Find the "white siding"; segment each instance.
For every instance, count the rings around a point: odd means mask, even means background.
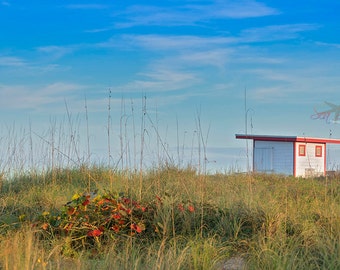
[[[261,141],[254,140],[254,171],[261,172],[269,172],[289,175],[293,175],[293,142]]]
[[[325,144],[309,143],[302,143],[298,142],[297,141],[295,150],[296,160],[296,176],[308,177],[309,176],[317,176],[324,175],[325,167]],[[306,153],[305,156],[299,156],[299,145],[305,145],[306,149]],[[317,146],[321,146],[322,148],[322,155],[321,157],[317,157],[315,153],[316,147]]]

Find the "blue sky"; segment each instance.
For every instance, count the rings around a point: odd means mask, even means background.
[[[160,1],[0,1],[0,122],[2,143],[14,145],[13,133],[19,138],[23,148],[39,152],[39,154],[27,154],[32,163],[43,160],[41,152],[33,149],[53,146],[64,156],[74,155],[91,157],[91,161],[106,161],[110,153],[110,164],[125,167],[134,167],[141,163],[136,158],[142,152],[148,162],[157,162],[169,157],[177,162],[192,161],[193,165],[203,162],[211,168],[226,170],[231,167],[244,166],[245,142],[235,140],[235,133],[245,133],[245,88],[247,93],[247,131],[257,134],[327,137],[340,138],[340,129],[337,123],[311,118],[314,113],[329,109],[324,100],[340,105],[340,20],[339,16],[340,2],[332,0],[318,1],[256,1],[252,0]],[[56,137],[72,140],[68,145],[56,141]]]

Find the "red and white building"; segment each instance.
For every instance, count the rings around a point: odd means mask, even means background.
[[[328,143],[333,144],[340,144],[340,139],[315,138],[311,137],[283,136],[253,135],[236,134],[236,139],[249,139],[253,140],[253,172],[261,172],[291,175],[297,177],[322,176],[326,175],[327,166],[326,165],[326,147]]]

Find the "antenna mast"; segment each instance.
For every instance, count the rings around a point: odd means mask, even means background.
[[[245,133],[246,137],[248,135],[247,132],[248,134],[247,125],[247,115],[248,111],[247,106],[247,90],[245,86],[244,93],[244,104],[245,120]],[[246,138],[246,151],[247,167],[247,173],[248,173],[250,169],[249,162],[249,152],[248,145],[248,141]]]

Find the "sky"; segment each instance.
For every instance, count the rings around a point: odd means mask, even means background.
[[[245,140],[235,140],[235,134],[239,133],[340,138],[340,130],[336,113],[321,114],[331,108],[325,101],[340,106],[340,32],[339,1],[220,0],[110,1],[44,1],[0,0],[0,147],[6,150],[0,161],[1,168],[52,165],[70,162],[74,165],[84,162],[102,163],[124,169],[137,168],[149,165],[169,162],[181,166],[189,163],[200,168],[222,171],[233,169],[244,170],[247,145]]]

